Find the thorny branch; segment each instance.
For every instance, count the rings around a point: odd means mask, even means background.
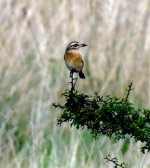
[[[127,93],[125,100],[126,103],[128,99],[131,91],[132,90],[134,89],[132,87],[133,83],[132,81],[128,86]]]
[[[77,78],[73,78],[73,72],[70,72],[70,74],[71,82],[68,83],[71,83],[71,90],[75,90],[76,82],[77,82]],[[75,80],[75,81],[74,82],[74,80]]]
[[[119,168],[117,167],[126,168],[126,164],[124,162],[120,164],[118,162],[117,158],[110,158],[110,155],[107,156],[103,158],[106,159],[104,160],[111,162],[115,164],[114,168]]]
[[[107,104],[107,101],[105,100],[104,99],[101,95],[100,97],[96,91],[95,94],[99,101]]]

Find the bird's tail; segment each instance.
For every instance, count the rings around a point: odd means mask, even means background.
[[[79,77],[83,79],[85,79],[85,76],[83,72],[81,70],[79,73]]]

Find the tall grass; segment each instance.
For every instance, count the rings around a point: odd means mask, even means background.
[[[135,145],[134,140],[127,137],[126,141],[111,141],[106,137],[101,137],[95,141],[87,131],[80,131],[70,127],[67,123],[60,127],[56,125],[58,116],[60,111],[55,111],[51,106],[52,102],[62,101],[60,95],[68,87],[69,77],[69,73],[63,62],[63,54],[68,43],[73,40],[82,41],[88,44],[87,49],[81,50],[85,62],[84,71],[86,75],[86,80],[78,80],[77,89],[90,94],[96,91],[100,94],[114,94],[122,97],[125,93],[125,89],[131,80],[134,84],[134,90],[131,95],[130,100],[138,107],[150,107],[150,47],[150,0],[128,0],[124,1],[118,0],[113,1],[95,0],[85,0],[81,1],[65,0],[47,0],[31,1],[1,0],[0,5],[0,9],[1,13],[0,18],[0,167],[5,168],[25,168],[29,167],[34,168],[38,167],[43,168],[51,167],[74,168],[78,167],[82,168],[109,167],[113,167],[112,163],[107,163],[103,158],[108,154],[125,162],[131,167],[140,168],[146,168],[150,167],[150,155],[140,153],[140,142]]]

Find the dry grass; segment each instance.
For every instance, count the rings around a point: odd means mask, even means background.
[[[94,142],[82,133],[65,125],[60,128],[56,126],[56,119],[59,112],[49,107],[51,103],[60,100],[60,95],[68,86],[69,77],[63,59],[63,54],[67,43],[73,40],[82,41],[88,44],[88,48],[81,51],[84,55],[86,80],[79,80],[77,88],[83,92],[93,93],[95,90],[101,94],[113,94],[121,96],[125,95],[125,89],[129,82],[133,80],[134,86],[134,91],[131,96],[131,100],[136,106],[141,108],[150,106],[150,47],[150,0],[129,1],[111,0],[85,0],[81,1],[65,0],[45,0],[33,1],[1,0],[0,5],[0,9],[1,13],[0,18],[0,159],[1,167],[11,168],[14,167],[20,168],[33,167],[69,167],[113,167],[103,160],[104,154],[110,154],[117,157],[122,161],[127,161],[131,167],[135,167],[146,168],[150,166],[149,154],[144,155],[140,153],[139,148],[140,144],[134,144],[131,139],[128,151],[123,155],[120,150],[123,144],[123,140],[114,144],[105,137],[101,137],[98,141]]]

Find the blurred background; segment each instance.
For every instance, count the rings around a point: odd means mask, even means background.
[[[92,94],[96,91],[101,95],[106,95],[111,94],[122,98],[125,96],[127,86],[132,80],[134,89],[130,96],[130,101],[138,108],[150,108],[150,0],[128,0],[124,1],[120,0],[75,0],[24,0],[20,1],[14,0],[1,0],[0,3],[0,168],[78,168],[112,168],[113,164],[105,161],[104,157],[109,154],[112,157],[117,157],[120,162],[126,162],[130,168],[150,168],[150,153],[143,154],[140,152],[141,142],[136,143],[129,136],[124,140],[111,140],[105,136],[101,136],[95,141],[88,131],[84,130],[77,130],[66,123],[61,126],[57,126],[57,118],[61,112],[50,106],[54,102],[63,102],[61,95],[64,90],[69,88],[69,72],[65,65],[63,58],[66,46],[70,42],[74,40],[88,44],[88,47],[81,49],[85,65],[83,70],[86,76],[85,80],[79,79],[77,83],[77,89],[81,92]]]

